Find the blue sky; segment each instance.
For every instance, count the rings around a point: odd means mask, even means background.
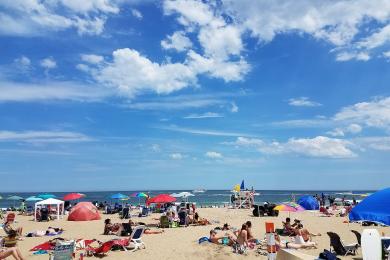
[[[258,189],[377,189],[389,186],[390,150],[390,4],[385,0],[334,1],[272,1],[230,0],[206,1],[184,0],[180,1],[92,0],[79,1],[67,0],[37,1],[8,0],[0,2],[0,173],[3,191],[78,190],[191,189],[195,188],[228,189],[242,180]]]

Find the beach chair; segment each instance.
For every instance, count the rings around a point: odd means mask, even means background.
[[[354,233],[357,239],[358,244],[361,248],[361,235],[358,231],[354,230],[351,230],[352,233]]]
[[[72,241],[63,241],[57,240],[53,253],[51,254],[49,259],[52,260],[72,260],[75,250],[75,241],[71,240]]]
[[[333,253],[334,251],[337,255],[341,255],[345,256],[349,254],[356,255],[356,251],[358,247],[358,244],[356,243],[354,244],[344,245],[339,236],[339,235],[333,232],[327,232],[327,233],[330,238],[330,243],[331,249],[333,248]],[[332,250],[330,250],[331,251],[332,253]]]
[[[93,247],[89,246],[85,249],[88,256],[94,255],[97,256],[101,257],[105,255],[108,251],[109,252],[115,243],[114,239],[103,243],[98,247]]]
[[[132,233],[130,237],[127,239],[123,239],[113,240],[115,245],[121,246],[125,251],[129,251],[128,250],[127,248],[131,245],[133,245],[135,247],[131,250],[130,251],[132,252],[146,247],[144,243],[141,239],[145,229],[145,226],[138,226],[134,228]]]
[[[179,221],[179,226],[188,226],[187,219],[187,213],[185,211],[181,211],[178,213]]]
[[[160,217],[160,222],[159,227],[162,228],[169,228],[170,226],[169,220],[167,216],[164,215]]]
[[[123,230],[121,232],[121,236],[130,236],[132,233],[132,228],[130,223],[122,223]]]

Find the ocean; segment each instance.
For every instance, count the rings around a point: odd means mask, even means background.
[[[156,195],[164,193],[169,194],[185,191],[193,193],[196,196],[189,197],[189,202],[196,202],[198,206],[204,206],[221,205],[229,203],[231,194],[232,194],[230,190],[208,190],[203,193],[195,193],[191,190],[154,190],[150,191],[109,191],[87,192],[80,192],[87,196],[79,201],[102,201],[113,202],[116,200],[109,199],[110,195],[118,192],[129,196],[130,195],[136,192],[146,192],[152,197]],[[345,196],[346,199],[352,199],[354,198],[358,200],[363,198],[358,194],[365,194],[375,192],[370,190],[348,191],[311,191],[289,190],[256,190],[255,203],[260,204],[265,202],[278,203],[290,201],[304,195],[312,195],[324,193],[326,195],[331,195],[332,197],[341,198]],[[23,192],[21,193],[0,193],[1,198],[0,203],[0,208],[5,208],[13,206],[19,206],[21,201],[11,201],[6,199],[13,195],[16,195],[24,198],[41,194],[46,192],[36,193]],[[141,199],[131,197],[127,202],[134,205],[139,203],[143,204],[145,200]],[[53,194],[59,199],[70,192],[49,192],[49,194]],[[27,205],[33,205],[35,202],[27,202]]]

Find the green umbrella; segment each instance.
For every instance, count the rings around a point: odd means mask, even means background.
[[[17,201],[18,200],[22,200],[25,198],[18,196],[15,195],[11,196],[6,199],[11,200]]]

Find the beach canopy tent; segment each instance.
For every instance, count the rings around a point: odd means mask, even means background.
[[[85,195],[80,193],[70,193],[66,195],[63,198],[64,201],[68,201],[81,199],[81,198],[85,197]]]
[[[148,200],[148,204],[153,203],[166,203],[175,202],[176,200],[177,199],[167,194],[159,194],[161,195],[157,195],[157,196],[152,198]]]
[[[380,223],[385,225],[390,226],[390,188],[387,188],[376,192],[362,200],[359,204],[355,206],[349,214],[349,221],[370,221]]]
[[[98,209],[90,202],[79,202],[77,205],[72,208],[70,212],[68,217],[68,221],[85,221],[100,220],[101,218]]]
[[[36,221],[37,211],[40,207],[47,206],[56,206],[57,210],[57,219],[60,219],[60,215],[62,217],[64,214],[64,201],[52,198],[48,198],[50,199],[43,200],[36,203],[35,204],[34,218]]]
[[[297,202],[298,204],[307,210],[319,210],[319,204],[317,200],[317,199],[310,195],[308,195],[300,197],[298,201]]]

